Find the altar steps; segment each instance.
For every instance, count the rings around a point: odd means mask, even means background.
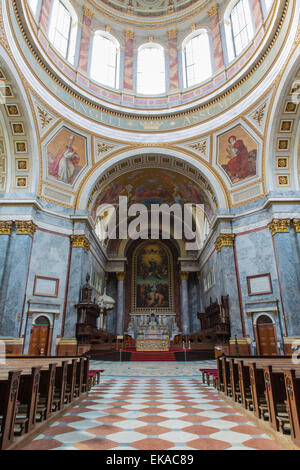
[[[131,361],[142,361],[140,362],[147,361],[175,361],[175,355],[173,351],[158,351],[154,352],[142,351],[133,351],[131,354]]]

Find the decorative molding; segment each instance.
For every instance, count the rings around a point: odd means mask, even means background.
[[[32,238],[37,228],[37,226],[31,221],[16,221],[15,224],[16,224],[17,232],[18,235],[30,235]]]
[[[223,233],[219,234],[215,242],[215,247],[218,252],[220,252],[222,247],[225,246],[234,246],[235,234],[221,234]]]
[[[268,228],[270,229],[272,235],[274,235],[277,233],[284,233],[289,232],[290,223],[290,219],[273,219],[271,223],[268,224]]]
[[[12,226],[12,221],[0,221],[0,235],[9,235],[11,234]]]
[[[204,140],[203,140],[190,144],[189,147],[199,153],[203,156],[205,157],[207,156],[208,146],[208,140],[206,139]]]
[[[76,247],[83,248],[86,253],[88,253],[90,249],[90,242],[86,235],[71,235],[71,239],[72,247]]]
[[[113,149],[114,149],[115,146],[107,143],[105,142],[97,142],[97,154],[98,158],[104,153],[105,153]]]
[[[293,219],[293,224],[296,232],[300,232],[300,220],[299,218],[297,219]]]

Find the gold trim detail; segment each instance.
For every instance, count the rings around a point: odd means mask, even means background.
[[[86,235],[71,235],[71,239],[72,247],[78,247],[83,248],[86,253],[88,253],[90,249],[90,242]]]
[[[300,232],[300,219],[293,219],[293,224],[296,232]]]
[[[89,8],[85,5],[83,7],[83,15],[87,17],[88,19],[92,20],[93,16],[94,16],[94,12]]]
[[[172,29],[167,31],[167,35],[168,39],[172,39],[177,38],[177,29],[175,28]]]
[[[225,246],[234,246],[235,234],[221,234],[223,233],[219,234],[215,242],[215,249],[219,252],[220,252],[222,247]]]
[[[184,271],[183,270],[180,274],[181,281],[186,280],[188,280],[189,274],[189,272]]]
[[[32,238],[37,228],[37,226],[31,221],[16,221],[15,224],[16,224],[17,232],[18,235],[30,235]]]
[[[135,36],[135,32],[132,30],[126,29],[124,33],[125,34],[125,38],[127,39],[131,39],[133,40]]]
[[[251,344],[251,338],[245,337],[241,338],[230,338],[229,342],[231,345],[234,344]]]
[[[268,226],[270,230],[272,235],[274,235],[277,233],[284,233],[289,232],[290,223],[290,219],[273,219],[271,223],[268,224]]]
[[[9,235],[11,234],[12,226],[12,221],[0,221],[0,234],[3,235]]]
[[[218,11],[219,7],[217,3],[215,4],[208,10],[207,11],[208,16],[210,17],[218,13]]]
[[[126,276],[125,272],[119,272],[117,273],[116,274],[117,280],[120,281],[124,281]]]

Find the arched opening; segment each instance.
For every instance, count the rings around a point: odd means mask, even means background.
[[[41,315],[36,318],[32,327],[31,332],[29,350],[29,355],[34,356],[46,356],[50,354],[50,343],[51,339],[50,330],[50,321],[48,317]]]
[[[259,355],[266,356],[275,356],[279,354],[277,343],[277,339],[275,326],[270,316],[263,314],[257,318],[255,328],[256,326],[256,335],[257,351]]]
[[[212,74],[212,70],[211,53],[209,37],[205,29],[188,36],[183,44],[183,65],[184,87],[190,87],[201,83],[208,79]]]
[[[67,59],[70,63],[74,64],[75,56],[78,25],[78,17],[71,3],[67,0],[54,0],[53,2],[49,28],[49,37],[50,41],[56,50],[61,54],[63,58]]]
[[[248,45],[253,37],[254,33],[252,14],[249,2],[249,0],[239,0],[235,2],[231,2],[226,11],[224,16],[224,20],[228,57],[229,63],[240,54]]]
[[[143,44],[138,50],[137,59],[137,92],[141,94],[150,95],[155,95],[165,93],[166,89],[165,53],[163,47],[159,44],[150,42],[152,43]]]
[[[105,86],[113,88],[119,88],[119,70],[120,48],[119,42],[111,35],[102,31],[96,31],[94,37],[93,41],[90,74],[92,79]]]

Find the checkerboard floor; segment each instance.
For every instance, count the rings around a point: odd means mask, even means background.
[[[68,411],[23,449],[31,450],[188,450],[281,450],[280,446],[222,399],[214,388],[202,384],[200,374],[187,376],[117,376],[111,375],[114,369],[113,364],[101,379],[101,384],[93,388],[89,395]],[[164,363],[159,367],[156,363],[155,372],[160,368],[165,374],[168,366]],[[144,375],[147,370],[147,364],[143,363]],[[187,366],[183,365],[187,371]]]

